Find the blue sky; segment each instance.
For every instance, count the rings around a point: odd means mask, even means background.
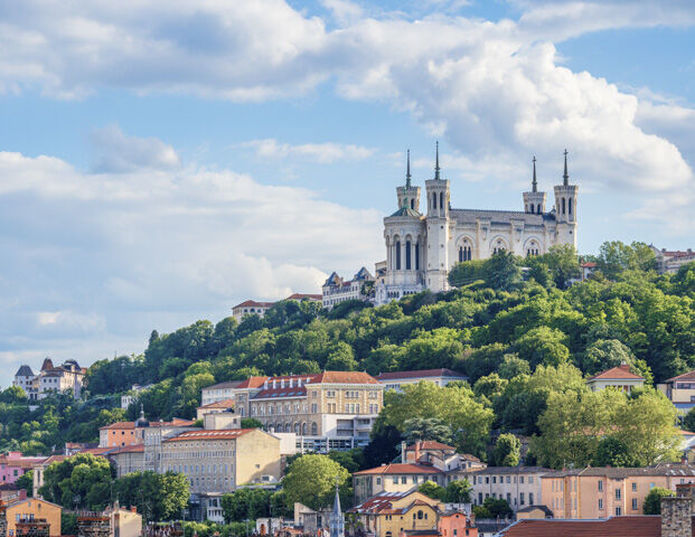
[[[639,240],[670,248],[692,248],[695,137],[695,7],[691,1],[642,2],[638,1],[434,0],[403,2],[247,0],[138,0],[125,7],[103,0],[81,6],[44,0],[0,1],[0,315],[0,386],[6,386],[21,362],[37,367],[45,356],[89,363],[115,354],[142,352],[151,329],[167,332],[201,318],[220,320],[243,298],[278,299],[295,292],[315,292],[332,269],[348,275],[383,258],[381,218],[395,208],[395,187],[403,180],[405,148],[412,149],[415,180],[421,184],[432,174],[434,140],[441,140],[443,173],[451,180],[454,207],[521,208],[521,193],[529,183],[531,156],[537,155],[540,186],[551,192],[562,173],[562,150],[570,150],[570,176],[580,184],[580,252],[593,253],[604,240]]]

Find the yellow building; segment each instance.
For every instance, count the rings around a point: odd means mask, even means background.
[[[14,537],[16,534],[16,523],[26,521],[45,520],[49,525],[49,535],[52,537],[57,537],[61,535],[61,517],[62,509],[60,506],[44,500],[32,498],[28,498],[12,502],[5,506],[6,528],[6,533],[0,537]]]
[[[695,466],[675,464],[665,464],[643,468],[587,468],[580,470],[551,471],[541,477],[541,500],[553,513],[554,518],[569,519],[598,519],[623,515],[642,515],[645,497],[653,487],[667,488],[675,491],[678,484],[695,483]]]
[[[188,431],[163,441],[161,449],[161,470],[182,473],[189,479],[192,493],[230,492],[242,485],[257,483],[271,483],[279,481],[281,473],[280,439],[259,429],[225,429],[223,430],[204,430]]]
[[[442,506],[441,502],[428,497],[414,489],[409,491],[397,493],[382,492],[353,508],[347,512],[354,515],[364,531],[377,537],[397,537],[405,531],[437,531],[438,521]]]

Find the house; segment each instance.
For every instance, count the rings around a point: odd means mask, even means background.
[[[541,476],[552,470],[543,467],[523,466],[514,467],[489,467],[473,472],[469,479],[472,485],[472,494],[473,504],[482,505],[487,497],[506,500],[510,507],[515,512],[522,508],[540,503],[542,498],[541,487]]]
[[[587,379],[586,384],[593,391],[597,391],[605,389],[607,387],[612,387],[629,393],[635,388],[641,388],[644,384],[645,379],[639,375],[632,373],[628,364],[623,363],[619,366],[607,370]]]
[[[6,454],[0,454],[0,485],[10,485],[16,482],[20,477],[33,468],[33,466],[41,462],[45,457],[24,457],[21,452],[10,451]]]
[[[22,365],[15,375],[13,384],[22,388],[30,400],[34,401],[43,399],[51,393],[72,390],[75,399],[80,399],[86,373],[86,368],[82,368],[75,360],[66,360],[61,366],[55,366],[49,357],[45,358],[39,373],[34,374],[29,366]]]
[[[422,381],[434,382],[437,386],[444,387],[454,381],[468,381],[468,377],[462,374],[452,370],[443,368],[437,369],[408,371],[388,372],[381,373],[375,377],[380,383],[384,385],[386,390],[392,389],[398,391],[402,391],[403,386],[407,385],[416,384]]]
[[[444,484],[444,472],[429,465],[405,463],[396,464],[391,463],[353,473],[353,483],[355,503],[361,503],[374,496],[381,493],[400,493],[409,491],[428,481]]]
[[[695,371],[690,371],[666,380],[656,387],[663,392],[674,405],[681,415],[686,413],[695,406]]]
[[[60,506],[44,500],[36,498],[23,498],[4,504],[0,510],[0,518],[4,518],[4,521],[0,521],[0,528],[5,525],[5,533],[0,532],[0,537],[12,537],[17,535],[17,523],[37,522],[37,526],[25,525],[24,530],[38,530],[39,533],[44,533],[46,529],[46,524],[48,527],[48,535],[51,537],[57,537],[61,535],[61,519],[62,509]]]
[[[78,534],[81,537],[140,537],[142,534],[142,516],[138,514],[135,508],[127,509],[120,508],[117,503],[113,507],[109,507],[105,511],[98,513],[91,513],[87,512],[78,514],[77,520]]]
[[[402,460],[408,463],[416,463],[429,465],[446,473],[447,475],[446,483],[456,479],[463,479],[470,472],[488,467],[480,459],[470,454],[463,454],[457,453],[455,448],[436,441],[426,440],[418,440],[411,445],[406,447],[402,447]]]
[[[131,445],[145,444],[145,431],[151,428],[172,427],[176,428],[193,426],[194,422],[186,419],[174,418],[169,422],[157,421],[151,422],[145,418],[142,408],[140,418],[133,422],[129,421],[116,422],[99,428],[100,437],[99,444],[99,448],[120,447]]]
[[[231,381],[219,383],[202,389],[201,396],[201,405],[203,406],[220,401],[231,399],[233,393],[235,393],[233,390],[240,386],[244,381],[238,380],[240,381]],[[243,405],[239,410],[243,412],[244,408]]]
[[[650,244],[650,247],[655,254],[657,265],[657,271],[659,274],[670,273],[677,273],[681,266],[682,266],[695,261],[695,251],[694,253],[690,247],[686,250],[676,250],[672,251],[664,249],[659,249]]]
[[[638,515],[642,513],[643,503],[650,490],[655,487],[659,487],[674,490],[681,484],[695,483],[695,467],[687,464],[661,464],[656,466],[641,468],[622,468],[604,467],[549,471],[541,477],[541,502],[550,509],[556,519],[594,519],[625,515]]]

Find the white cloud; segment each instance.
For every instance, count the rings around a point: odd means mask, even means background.
[[[164,143],[160,139],[130,137],[125,135],[118,126],[114,125],[93,130],[90,139],[97,152],[93,166],[94,172],[121,173],[133,171],[140,169],[161,170],[171,170],[180,166],[180,160],[173,147]]]
[[[351,144],[342,144],[329,142],[292,145],[287,143],[282,143],[272,138],[268,139],[253,140],[240,144],[241,147],[249,147],[255,149],[257,156],[267,158],[276,158],[299,157],[315,162],[327,164],[339,161],[352,161],[365,159],[373,155],[376,150],[369,148]]]

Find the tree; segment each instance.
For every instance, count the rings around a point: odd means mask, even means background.
[[[499,436],[496,442],[494,450],[494,455],[495,465],[500,466],[515,466],[519,464],[521,443],[517,437],[510,433],[506,433]]]
[[[655,254],[649,246],[643,243],[637,242],[627,245],[619,241],[611,241],[602,243],[597,261],[597,267],[607,278],[614,279],[621,273],[628,270],[648,271],[656,269],[656,258]]]
[[[529,363],[525,360],[522,359],[515,353],[504,354],[503,362],[499,366],[497,372],[501,378],[509,380],[520,375],[527,375],[531,372]]]
[[[475,505],[472,509],[478,519],[488,519],[505,518],[512,515],[513,512],[507,501],[501,498],[499,500],[488,496],[484,501],[482,505]]]
[[[503,250],[493,255],[485,261],[482,269],[483,277],[487,286],[497,290],[505,291],[509,291],[517,287],[521,281],[521,271],[512,253]]]
[[[257,428],[264,429],[264,424],[256,418],[251,418],[247,417],[241,419],[240,423],[240,427],[244,429]]]
[[[170,472],[160,474],[150,471],[145,471],[128,474],[116,480],[113,485],[115,496],[122,505],[134,505],[147,521],[164,521],[179,518],[183,510],[187,506],[190,495],[189,483],[186,477],[182,474]]]
[[[444,501],[451,503],[471,503],[471,496],[472,486],[466,477],[465,479],[451,481],[447,486]]]
[[[454,265],[449,272],[448,279],[449,283],[454,287],[460,287],[468,285],[484,279],[484,274],[483,269],[485,261],[483,260],[472,260]]]
[[[364,459],[364,466],[370,468],[378,466],[392,461],[399,455],[400,451],[398,447],[402,440],[401,434],[398,428],[392,425],[386,424],[384,418],[378,417],[374,425],[370,434],[370,442],[364,449],[363,455]]]
[[[365,467],[364,464],[364,454],[362,448],[354,448],[347,451],[339,451],[333,450],[328,453],[328,456],[333,460],[348,470],[348,472],[353,473]]]
[[[102,510],[110,501],[110,486],[114,472],[109,463],[106,459],[88,454],[78,454],[60,462],[54,462],[47,467],[44,473],[44,483],[39,492],[47,500],[58,504],[68,509],[79,509]]]
[[[676,495],[672,490],[660,487],[653,487],[646,496],[643,505],[643,515],[661,515],[661,499],[665,497],[672,497]]]
[[[300,457],[293,461],[282,481],[288,507],[297,501],[314,509],[325,507],[332,501],[336,483],[343,486],[349,478],[349,473],[346,469],[326,455],[308,454]]]
[[[0,392],[0,402],[13,404],[20,403],[25,403],[28,399],[28,398],[25,392],[20,386],[13,385]]]
[[[695,432],[695,407],[690,409],[684,417],[682,424],[684,429],[691,432]]]
[[[567,346],[568,340],[567,336],[562,331],[545,326],[541,326],[528,331],[522,336],[516,340],[513,347],[520,357],[528,362],[531,366],[535,366],[539,364],[556,366],[560,364],[568,361],[570,353]]]
[[[15,481],[15,485],[17,489],[24,489],[29,497],[33,496],[33,478],[34,470],[30,470],[26,472]]]
[[[271,499],[274,492],[262,489],[240,488],[231,493],[223,495],[221,502],[224,514],[225,523],[236,522],[241,522],[245,520],[255,520],[260,517],[265,517],[270,516]]]
[[[447,444],[452,443],[452,435],[450,427],[442,420],[437,418],[426,418],[416,417],[406,420],[403,425],[405,429],[403,435],[406,441],[411,444],[418,440],[433,440]]]
[[[563,290],[568,288],[572,279],[577,278],[581,275],[581,270],[579,265],[578,258],[575,248],[571,245],[558,245],[550,247],[549,252],[543,255],[543,260],[547,265],[554,283],[558,288]]]
[[[619,366],[623,363],[628,364],[634,373],[644,377],[647,384],[652,384],[653,380],[652,372],[644,360],[637,359],[630,349],[620,341],[616,339],[600,339],[593,342],[586,350],[581,360],[580,367],[586,373],[592,375],[611,368]]]
[[[348,344],[341,341],[336,344],[335,347],[328,356],[326,367],[327,370],[343,371],[352,371],[358,368],[358,364],[355,359],[352,347]]]
[[[434,482],[429,480],[419,486],[418,491],[423,494],[431,498],[436,499],[441,501],[445,498],[447,490]]]

